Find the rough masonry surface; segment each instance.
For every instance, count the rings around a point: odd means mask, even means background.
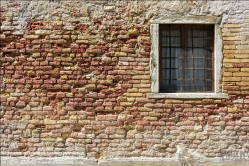
[[[124,157],[122,158],[135,157],[178,158],[179,154],[184,154],[182,162],[186,162],[194,156],[199,156],[209,158],[222,157],[225,152],[242,152],[248,155],[249,145],[249,28],[249,1],[243,1],[140,1],[113,1],[109,0],[61,1],[8,1],[1,1],[0,13],[1,17],[0,27],[0,68],[1,98],[0,115],[1,157],[78,157],[97,160]],[[168,16],[172,17],[187,16],[214,16],[221,17],[220,25],[223,43],[222,81],[220,85],[223,93],[228,94],[229,98],[210,99],[177,99],[163,98],[155,99],[146,97],[151,92],[150,59],[151,47],[150,24],[153,20]],[[180,153],[185,149],[189,151],[185,153]]]

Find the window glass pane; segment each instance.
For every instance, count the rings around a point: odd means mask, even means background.
[[[194,79],[198,79],[198,80],[206,78],[205,77],[205,75],[204,70],[194,70]]]
[[[193,52],[194,57],[204,57],[203,48],[195,48],[194,47]]]
[[[184,78],[187,79],[192,79],[193,77],[193,70],[191,69],[186,69],[185,71]]]
[[[180,69],[178,68],[182,68],[182,63],[180,58],[176,58],[175,64],[175,68]]]
[[[207,39],[207,46],[205,46],[210,48],[213,47],[213,43],[214,39],[209,37]]]
[[[163,85],[168,86],[169,86],[169,80],[165,80]]]
[[[185,59],[185,67],[188,69],[193,69],[193,58],[187,58],[189,59]]]
[[[212,70],[205,70],[205,78],[208,79],[212,79]]]
[[[203,38],[193,38],[193,47],[203,47],[204,43],[203,45]]]
[[[177,80],[177,89],[175,90],[180,91],[182,91],[182,86],[181,85],[182,81],[181,80]]]
[[[189,37],[188,40],[188,44],[187,45],[188,47],[192,47],[192,41],[193,43],[192,39],[194,38]]]
[[[176,69],[175,71],[175,69],[171,69],[171,79],[177,79]]]
[[[165,36],[169,36],[169,31],[168,30],[164,30],[163,32],[162,30],[162,35]],[[167,29],[168,29],[168,28],[167,27]]]
[[[206,69],[212,69],[212,61],[210,59],[206,59],[205,62],[204,66],[205,66]]]
[[[170,31],[170,36],[180,36],[180,30],[172,29]]]
[[[165,80],[161,81],[160,85],[160,89],[164,91],[168,88],[169,84],[169,80]]]
[[[177,70],[176,71],[176,77],[179,81],[182,77],[182,71],[183,70],[179,69]]]
[[[180,57],[181,55],[181,48],[171,48],[171,56],[174,57]]]
[[[192,31],[193,30],[189,29],[188,28],[187,33],[188,38],[192,38]]]
[[[171,80],[170,83],[170,89],[172,90],[176,90],[177,85],[177,81],[175,80]]]
[[[193,37],[203,37],[203,31],[201,30],[194,29],[193,32]]]
[[[193,82],[192,80],[186,80],[183,82],[183,86],[182,87],[184,91],[191,91],[192,90]]]
[[[165,57],[170,57],[170,48],[162,48],[162,55],[163,59]]]
[[[171,43],[171,47],[180,47],[180,43],[181,45],[180,41],[180,37],[171,37],[170,41]]]
[[[200,69],[204,68],[204,63],[203,59],[197,58],[195,58],[194,61],[194,68],[199,68]]]
[[[175,58],[171,58],[171,68],[176,68],[176,59]]]
[[[208,49],[206,49],[205,52],[204,57],[207,59],[212,59],[212,51]]]
[[[169,37],[162,37],[162,46],[170,46]]]
[[[203,31],[203,37],[207,37],[207,31],[205,31],[207,30]]]
[[[193,82],[194,90],[197,91],[202,91],[203,89],[203,81],[201,80],[194,80]]]
[[[187,58],[193,58],[193,50],[192,49],[188,49],[187,52]]]
[[[162,78],[162,79],[166,79],[166,70],[162,70],[162,76],[161,74]]]
[[[207,39],[204,39],[203,42],[203,47],[206,48],[208,44],[206,43],[208,42]]]
[[[171,73],[170,75],[171,71],[170,70],[166,70],[166,79],[171,79]]]
[[[207,56],[208,52],[207,54],[207,49],[203,49],[203,53],[202,56],[199,56],[203,58],[208,57],[213,58],[211,56]]]
[[[164,58],[166,59],[162,59],[162,62],[163,68],[171,68],[170,62],[171,64],[170,60],[171,62],[170,58]]]
[[[167,58],[166,61],[167,59],[167,66],[165,67],[169,68],[173,68],[172,62],[173,63],[172,61],[175,61],[171,58]]]
[[[212,91],[212,82],[210,81],[205,81],[205,86],[204,86],[206,91]]]

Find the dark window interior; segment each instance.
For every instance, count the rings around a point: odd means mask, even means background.
[[[169,24],[167,25],[160,25],[160,88],[160,92],[170,93],[179,92],[213,92],[213,82],[214,78],[213,73],[213,65],[214,57],[213,53],[214,47],[214,25],[204,25],[194,24],[190,25],[182,24]]]

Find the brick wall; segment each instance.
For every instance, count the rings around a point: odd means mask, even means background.
[[[223,150],[249,150],[249,73],[249,9],[249,3],[245,1],[204,1],[192,3],[183,1],[168,2],[164,1],[107,1],[63,1],[57,2],[39,1],[1,2],[0,12],[1,16],[0,44],[1,48],[0,58],[1,104],[1,156],[38,156],[42,157],[79,156],[91,158],[130,157],[175,157],[180,148],[187,148],[207,157],[220,157]],[[223,44],[223,61],[222,90],[230,97],[219,99],[147,99],[147,93],[151,92],[150,63],[151,40],[150,35],[150,20],[165,15],[170,16],[191,15],[209,15],[222,17],[221,25]]]

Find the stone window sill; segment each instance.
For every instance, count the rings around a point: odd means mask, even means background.
[[[176,99],[174,98],[181,99],[194,99],[211,98],[215,99],[220,98],[228,98],[228,95],[225,93],[147,93],[147,97],[150,98],[169,98]]]

